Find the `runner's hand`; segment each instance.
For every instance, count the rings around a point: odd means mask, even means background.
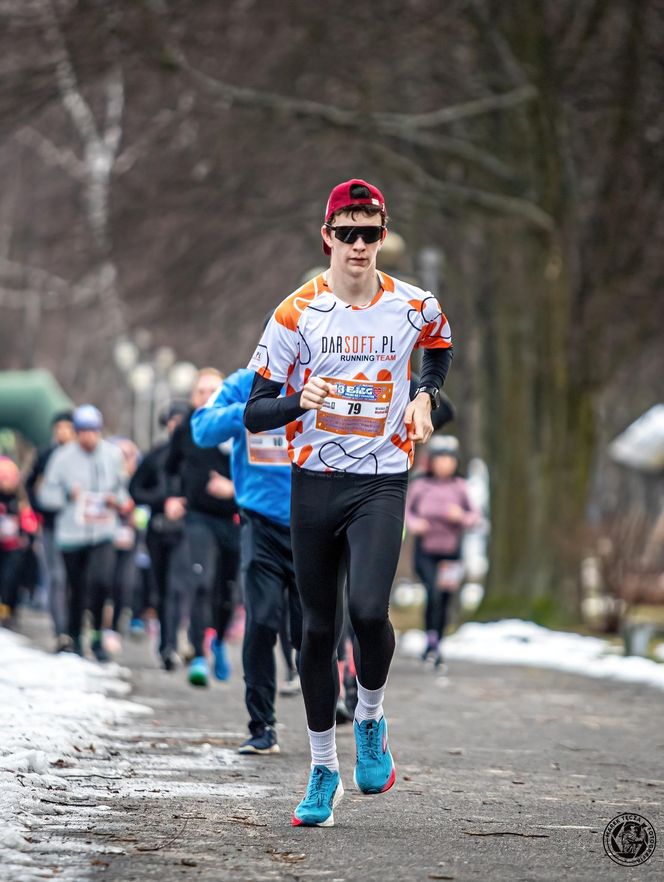
[[[233,482],[212,469],[209,473],[209,480],[206,486],[207,492],[212,496],[219,499],[232,499],[234,496],[234,486]]]
[[[430,416],[431,412],[431,400],[429,395],[424,392],[420,392],[408,405],[405,412],[404,420],[407,429],[408,437],[411,441],[425,443],[428,441],[433,431],[433,427]]]
[[[410,520],[408,526],[409,533],[414,536],[422,536],[426,534],[430,528],[430,523],[426,519],[418,517]]]
[[[164,506],[164,512],[168,520],[176,521],[182,519],[186,512],[186,501],[184,497],[170,497],[166,499]]]
[[[320,410],[326,398],[330,392],[330,385],[324,380],[318,377],[311,377],[302,389],[300,400],[300,406],[306,410]]]
[[[450,522],[460,524],[464,522],[466,513],[464,509],[457,504],[453,503],[446,507],[444,512],[445,518]]]

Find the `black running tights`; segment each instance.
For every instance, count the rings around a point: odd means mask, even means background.
[[[341,472],[322,473],[293,467],[291,524],[294,565],[303,614],[303,633],[300,666],[300,675],[309,729],[324,732],[334,724],[339,688],[336,652],[343,624],[344,584],[348,581],[348,612],[355,635],[354,652],[359,681],[367,689],[378,689],[386,682],[395,644],[394,632],[388,617],[389,598],[401,548],[407,480],[407,473],[392,475],[363,475]]]

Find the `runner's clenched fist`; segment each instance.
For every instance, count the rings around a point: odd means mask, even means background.
[[[311,377],[305,385],[302,390],[300,401],[301,407],[307,410],[320,410],[326,398],[330,392],[330,385],[326,381],[319,377]]]

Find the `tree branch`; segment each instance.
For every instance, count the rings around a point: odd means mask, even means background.
[[[528,85],[529,79],[523,67],[515,55],[508,41],[502,32],[497,26],[496,20],[488,14],[482,0],[468,0],[467,9],[470,18],[481,35],[502,67],[509,81],[516,87]]]
[[[439,180],[428,173],[416,162],[381,144],[373,144],[374,150],[382,154],[423,191],[427,191],[435,196],[438,203],[453,201],[460,205],[473,206],[484,211],[518,217],[537,229],[550,233],[554,231],[555,227],[553,218],[536,205],[524,199],[502,195],[454,183]]]
[[[48,309],[59,308],[66,304],[82,305],[90,302],[101,293],[108,289],[109,273],[97,270],[93,271],[74,284],[61,277],[40,268],[17,262],[0,255],[0,302],[12,308],[24,308],[26,297],[38,297],[43,307]]]
[[[462,139],[444,136],[435,135],[401,126],[384,125],[380,127],[384,134],[406,143],[425,148],[460,160],[468,164],[473,165],[503,182],[511,184],[517,183],[518,179],[517,172],[488,152]]]
[[[163,109],[157,113],[150,125],[145,127],[143,134],[121,152],[116,159],[113,170],[115,174],[122,175],[129,171],[140,158],[144,155],[151,140],[172,122],[177,113],[169,109]]]
[[[122,120],[124,109],[124,84],[121,70],[118,68],[113,71],[106,84],[106,117],[103,138],[104,143],[110,155],[115,159],[122,136]]]
[[[533,99],[538,93],[532,85],[526,85],[500,95],[492,95],[428,112],[415,114],[381,113],[360,113],[306,99],[296,99],[270,92],[235,86],[205,73],[191,65],[181,50],[171,48],[171,53],[183,69],[197,82],[222,97],[229,108],[233,103],[276,110],[293,116],[315,117],[342,127],[369,127],[376,124],[383,124],[417,128],[429,128],[453,123],[467,118],[517,106]]]
[[[45,0],[44,5],[46,35],[54,50],[56,79],[62,101],[83,141],[87,142],[98,137],[97,129],[93,115],[87,102],[83,99],[53,4],[53,0]]]
[[[512,108],[528,102],[537,97],[537,89],[531,85],[524,85],[513,90],[499,95],[491,95],[425,113],[413,114],[404,114],[378,113],[371,115],[378,121],[395,122],[418,128],[427,128],[454,123],[467,118],[486,114],[492,112]]]
[[[18,142],[35,150],[46,164],[51,167],[56,167],[64,171],[71,177],[79,182],[85,182],[85,165],[70,149],[57,146],[51,140],[46,138],[33,128],[27,126],[15,132],[15,137]]]
[[[477,115],[513,107],[533,99],[537,93],[533,86],[525,86],[502,95],[490,96],[421,114],[360,113],[305,99],[296,99],[268,92],[236,86],[212,77],[192,66],[180,50],[171,50],[184,70],[201,86],[221,99],[226,110],[235,105],[260,108],[275,111],[298,118],[313,118],[337,127],[360,130],[371,129],[402,141],[435,150],[479,167],[484,171],[503,181],[513,183],[517,177],[516,173],[489,152],[456,138],[432,135],[417,130],[448,124]]]

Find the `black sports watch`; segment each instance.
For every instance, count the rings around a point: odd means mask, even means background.
[[[440,397],[438,388],[432,385],[420,385],[415,392],[415,396],[423,391],[430,396],[432,412],[438,409],[440,402]]]

